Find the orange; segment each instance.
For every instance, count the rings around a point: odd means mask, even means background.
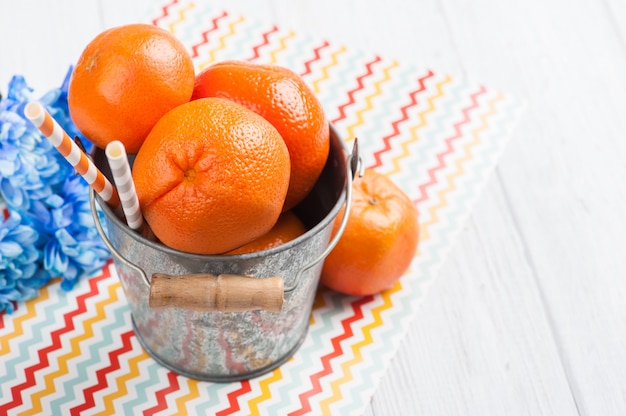
[[[321,104],[310,88],[305,83],[301,77],[287,68],[273,65],[263,65],[240,61],[223,61],[208,67],[197,75],[192,99],[209,96],[226,98],[242,104],[265,118],[279,131],[289,150],[291,161],[291,179],[284,209],[289,210],[299,203],[309,192],[317,180],[325,164],[329,151],[329,125]]]
[[[416,252],[419,234],[417,211],[414,205],[405,193],[386,176],[371,170],[365,170],[364,177],[354,179],[353,185],[352,204],[345,230],[338,243],[325,260],[322,271],[321,282],[336,291],[352,295],[368,295],[377,293],[394,285],[407,270]],[[335,234],[344,211],[342,208],[334,224]]]
[[[154,126],[135,158],[132,173],[141,209],[155,236],[164,244],[175,249],[196,254],[217,254],[229,251],[248,243],[266,233],[273,227],[281,213],[289,182],[290,164],[288,150],[275,128],[263,118],[242,106],[227,100],[216,98],[206,98],[182,104],[164,115]]]
[[[279,218],[277,222],[270,231],[252,242],[227,253],[228,254],[244,254],[264,250],[282,245],[296,238],[305,233],[307,229],[300,219],[291,211],[285,211]]]
[[[130,24],[109,29],[96,36],[85,48],[76,64],[71,77],[68,93],[69,110],[73,122],[86,137],[100,148],[105,148],[107,143],[119,139],[125,146],[128,153],[136,153],[150,130],[160,117],[173,108],[190,100],[193,90],[195,74],[191,58],[182,44],[171,34],[163,29],[148,24]]]

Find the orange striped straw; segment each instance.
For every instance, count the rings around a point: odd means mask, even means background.
[[[115,140],[108,143],[105,150],[115,185],[117,186],[117,190],[126,219],[127,223],[131,229],[140,230],[143,225],[143,218],[140,207],[138,198],[132,177],[131,170],[124,144],[121,141]]]
[[[99,195],[99,196],[113,208],[117,208],[120,204],[119,196],[116,190],[109,181],[81,149],[76,144],[40,103],[34,102],[30,102],[25,107],[24,114],[40,131]]]

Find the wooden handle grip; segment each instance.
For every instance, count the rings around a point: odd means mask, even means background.
[[[245,276],[225,274],[220,275],[204,274],[192,274],[176,276],[154,273],[152,277],[149,298],[149,306],[154,309],[160,309],[172,307],[204,312],[214,311],[229,312],[239,312],[253,310],[264,310],[272,312],[280,312],[282,308],[284,283],[282,277],[254,278]]]

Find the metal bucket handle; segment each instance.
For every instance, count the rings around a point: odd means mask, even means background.
[[[96,209],[94,191],[90,191],[90,205],[96,228],[107,248],[118,262],[140,274],[149,289],[149,306],[154,309],[174,307],[205,312],[211,311],[232,312],[239,312],[253,310],[263,310],[280,313],[284,301],[283,295],[294,290],[297,286],[301,275],[325,259],[338,242],[346,226],[351,206],[352,188],[351,184],[357,173],[362,176],[363,167],[358,152],[358,144],[355,138],[352,151],[347,160],[347,176],[345,192],[345,209],[336,233],[324,251],[315,259],[301,268],[296,275],[293,286],[284,289],[284,278],[276,276],[261,279],[247,276],[228,274],[215,275],[206,273],[174,276],[154,272],[150,281],[143,269],[125,258],[113,245],[105,234]]]

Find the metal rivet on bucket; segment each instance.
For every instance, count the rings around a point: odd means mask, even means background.
[[[347,221],[351,199],[351,182],[359,168],[356,140],[352,153],[347,157],[336,131],[331,127],[331,148],[328,161],[317,184],[296,212],[308,226],[308,232],[285,245],[260,252],[226,256],[205,256],[177,251],[145,238],[127,227],[105,204],[101,204],[106,228],[102,226],[96,206],[96,196],[91,192],[90,202],[97,229],[112,254],[130,308],[135,332],[146,351],[157,361],[180,374],[199,379],[214,381],[230,381],[253,377],[271,370],[286,361],[298,348],[305,337],[323,260],[338,241]],[[344,204],[346,208],[338,232],[331,238],[333,222]],[[97,166],[106,172],[106,166],[93,155]]]

